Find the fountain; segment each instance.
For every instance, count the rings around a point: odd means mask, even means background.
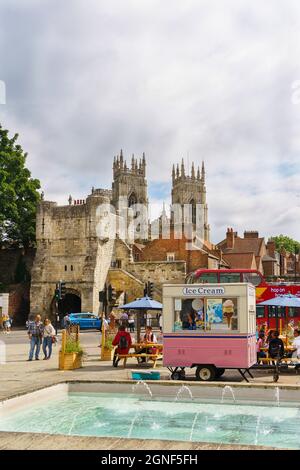
[[[137,411],[135,414],[135,415],[131,423],[128,433],[127,438],[130,438],[131,436],[134,425],[138,417],[139,412]]]
[[[280,405],[280,391],[279,387],[276,387],[275,390],[275,397],[276,403],[279,408]]]
[[[148,384],[142,380],[139,381],[135,384],[132,386],[132,390],[134,393],[136,389],[140,384],[144,384],[143,385],[149,394],[152,399],[153,395],[153,394]]]
[[[185,391],[187,391],[191,399],[193,400],[193,396],[191,390],[188,386],[184,385],[182,385],[178,391],[175,398],[175,401],[178,401],[179,396]]]
[[[258,445],[258,439],[260,428],[261,420],[261,416],[260,414],[257,418],[257,420],[255,432],[255,440],[254,445]]]
[[[195,415],[191,429],[190,438],[189,440],[192,441],[193,434],[195,426],[199,413],[198,411]]]
[[[231,386],[226,385],[223,389],[222,394],[222,398],[221,402],[223,405],[225,396],[227,389],[231,394],[234,402],[236,402],[236,400],[234,392]]]

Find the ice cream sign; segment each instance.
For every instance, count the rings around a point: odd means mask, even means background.
[[[221,296],[225,294],[225,289],[222,287],[201,287],[189,286],[191,287],[187,287],[183,288],[183,295],[188,296],[199,296],[203,297],[214,296]]]

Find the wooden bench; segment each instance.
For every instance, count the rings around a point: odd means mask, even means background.
[[[124,359],[123,365],[124,369],[126,367],[126,363],[128,358],[144,358],[145,360],[149,359],[147,360],[153,361],[153,368],[157,367],[156,366],[157,360],[162,359],[162,357],[163,357],[161,353],[155,354],[137,353],[129,353],[125,355],[123,354],[117,354],[117,359],[119,360]]]

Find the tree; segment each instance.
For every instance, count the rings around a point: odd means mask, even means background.
[[[300,253],[300,242],[297,241],[287,236],[280,234],[282,235],[277,236],[273,236],[270,240],[275,241],[276,249],[279,250],[283,247],[287,251],[291,253],[295,253],[295,247],[296,249],[296,253]]]
[[[40,195],[38,191],[40,184],[39,180],[31,178],[31,173],[25,166],[27,155],[20,146],[16,142],[19,134],[15,134],[11,140],[8,135],[8,130],[4,130],[0,124],[0,243],[7,242],[14,244],[21,245],[26,248],[32,244],[35,240],[35,225],[37,204],[40,199]]]

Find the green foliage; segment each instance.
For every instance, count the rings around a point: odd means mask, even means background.
[[[30,246],[35,239],[35,229],[36,209],[40,196],[38,190],[40,186],[39,180],[31,178],[31,173],[25,166],[27,155],[20,146],[16,142],[18,138],[18,133],[13,138],[9,138],[8,131],[3,129],[0,124],[0,243],[6,241],[27,247]]]
[[[70,338],[66,342],[65,353],[76,353],[80,355],[84,355],[84,351],[78,342],[75,341]]]
[[[294,253],[295,253],[295,246],[296,248],[296,253],[300,253],[300,242],[296,241],[289,237],[281,234],[282,235],[272,237],[271,240],[275,241],[276,249],[279,250],[283,247],[284,248],[289,252]]]
[[[104,345],[105,349],[111,350],[110,351],[114,349],[114,346],[112,344],[113,339],[112,336],[107,336],[105,340],[105,341]]]

